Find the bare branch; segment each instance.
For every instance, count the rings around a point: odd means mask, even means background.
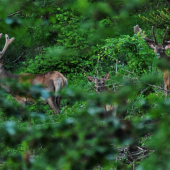
[[[169,90],[165,90],[165,89],[155,85],[150,85],[149,83],[149,86],[154,87],[160,90],[170,93],[170,91]]]
[[[95,88],[90,82],[88,82],[92,89],[94,89],[99,95],[99,93]]]
[[[9,17],[15,15],[21,12],[22,11],[18,11],[13,13],[9,15],[7,16]]]
[[[12,62],[15,62],[19,60],[25,52],[21,52],[23,53],[15,60]]]

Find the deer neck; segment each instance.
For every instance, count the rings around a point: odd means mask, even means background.
[[[104,85],[103,91],[109,91],[109,88],[105,86]]]
[[[8,78],[11,79],[16,80],[20,77],[19,76],[11,73],[6,70],[1,66],[0,69],[0,80],[3,80]],[[10,85],[4,85],[2,84],[4,83],[0,84],[0,86],[4,89],[9,93],[11,93],[14,97],[12,90],[11,92],[11,88]]]
[[[160,53],[160,58],[163,58],[169,61],[170,61],[170,57],[164,52],[162,53]]]
[[[1,80],[8,78],[13,79],[17,79],[19,76],[11,73],[4,69],[4,67],[0,67],[0,79],[3,79]]]

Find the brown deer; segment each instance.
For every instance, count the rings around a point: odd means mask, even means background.
[[[44,88],[53,93],[58,91],[67,85],[67,79],[60,73],[56,71],[51,71],[46,73],[38,74],[28,74],[30,73],[16,75],[11,73],[6,70],[5,69],[3,66],[2,58],[10,43],[14,42],[14,38],[9,39],[8,35],[7,34],[5,35],[6,39],[6,43],[1,53],[0,51],[0,61],[1,59],[0,68],[0,79],[3,80],[7,78],[13,79],[13,80],[21,82],[27,81],[31,84],[29,85],[43,85],[44,87]],[[25,105],[28,101],[32,101],[34,100],[30,97],[32,96],[20,96],[15,90],[14,92],[10,86],[11,85],[4,85],[2,82],[1,87],[3,88],[14,97],[17,101],[17,102]],[[60,112],[60,106],[61,96],[53,97],[55,96],[50,96],[47,100],[47,102],[52,109],[54,110],[55,114],[59,114]],[[2,32],[0,35],[0,39],[2,36]],[[23,80],[26,79],[23,77],[27,77],[27,80]]]
[[[170,64],[170,57],[164,52],[169,49],[170,49],[170,41],[165,41],[165,39],[168,29],[168,27],[167,27],[162,40],[162,44],[158,44],[154,31],[154,27],[152,25],[152,32],[154,40],[147,38],[149,37],[144,37],[144,39],[149,47],[152,49],[153,49],[154,53],[158,55],[158,59],[159,58],[165,59],[166,62]],[[170,75],[169,71],[165,69],[164,71],[164,69],[162,70],[164,74],[163,78],[164,76],[164,85],[165,95],[167,95],[169,90],[170,90]],[[140,29],[138,25],[134,26],[134,32],[135,34],[141,31],[141,27]]]
[[[102,76],[101,78],[97,78],[95,75],[94,77],[87,75],[87,77],[89,81],[94,83],[95,87],[95,91],[99,94],[104,91],[109,91],[108,87],[106,87],[105,82],[106,81],[109,79],[110,75],[108,72],[106,75],[102,75]],[[105,104],[104,108],[105,112],[113,111],[114,109],[114,115],[116,115],[116,105],[114,106],[110,104]]]

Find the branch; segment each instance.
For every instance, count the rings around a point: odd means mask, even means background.
[[[160,90],[170,93],[170,91],[168,90],[166,90],[160,87],[155,85],[150,85],[149,83],[149,86],[154,87]]]
[[[97,92],[96,89],[93,87],[95,86],[91,86],[93,85],[89,82],[88,82],[91,87],[99,94],[98,90]]]
[[[25,52],[26,51],[22,52],[22,53],[16,60],[12,61],[15,62],[19,60]]]
[[[21,12],[22,11],[18,11],[9,15],[8,16],[8,17],[12,16]]]

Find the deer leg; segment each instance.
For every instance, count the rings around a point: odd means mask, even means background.
[[[15,96],[17,95],[12,95],[18,103],[24,106],[27,104],[26,99],[25,97]]]
[[[49,97],[47,100],[48,103],[50,107],[54,110],[55,114],[59,114],[60,112],[60,110],[55,102],[55,101],[54,97]]]
[[[56,102],[56,97],[52,96],[48,98],[47,101],[50,107],[54,110],[55,114],[59,114],[60,112],[60,110]],[[52,92],[56,91],[55,90],[55,87],[53,81],[50,81],[50,83],[48,87],[48,90]]]
[[[168,94],[169,86],[169,78],[168,71],[165,71],[164,74],[164,90],[166,90],[165,93],[165,98]]]
[[[167,91],[168,89],[166,84],[164,84],[164,89],[165,91],[164,93],[165,97],[165,101],[167,98],[168,92]]]
[[[61,98],[63,98],[61,96],[57,96],[56,99],[56,103],[59,109],[60,109]]]

